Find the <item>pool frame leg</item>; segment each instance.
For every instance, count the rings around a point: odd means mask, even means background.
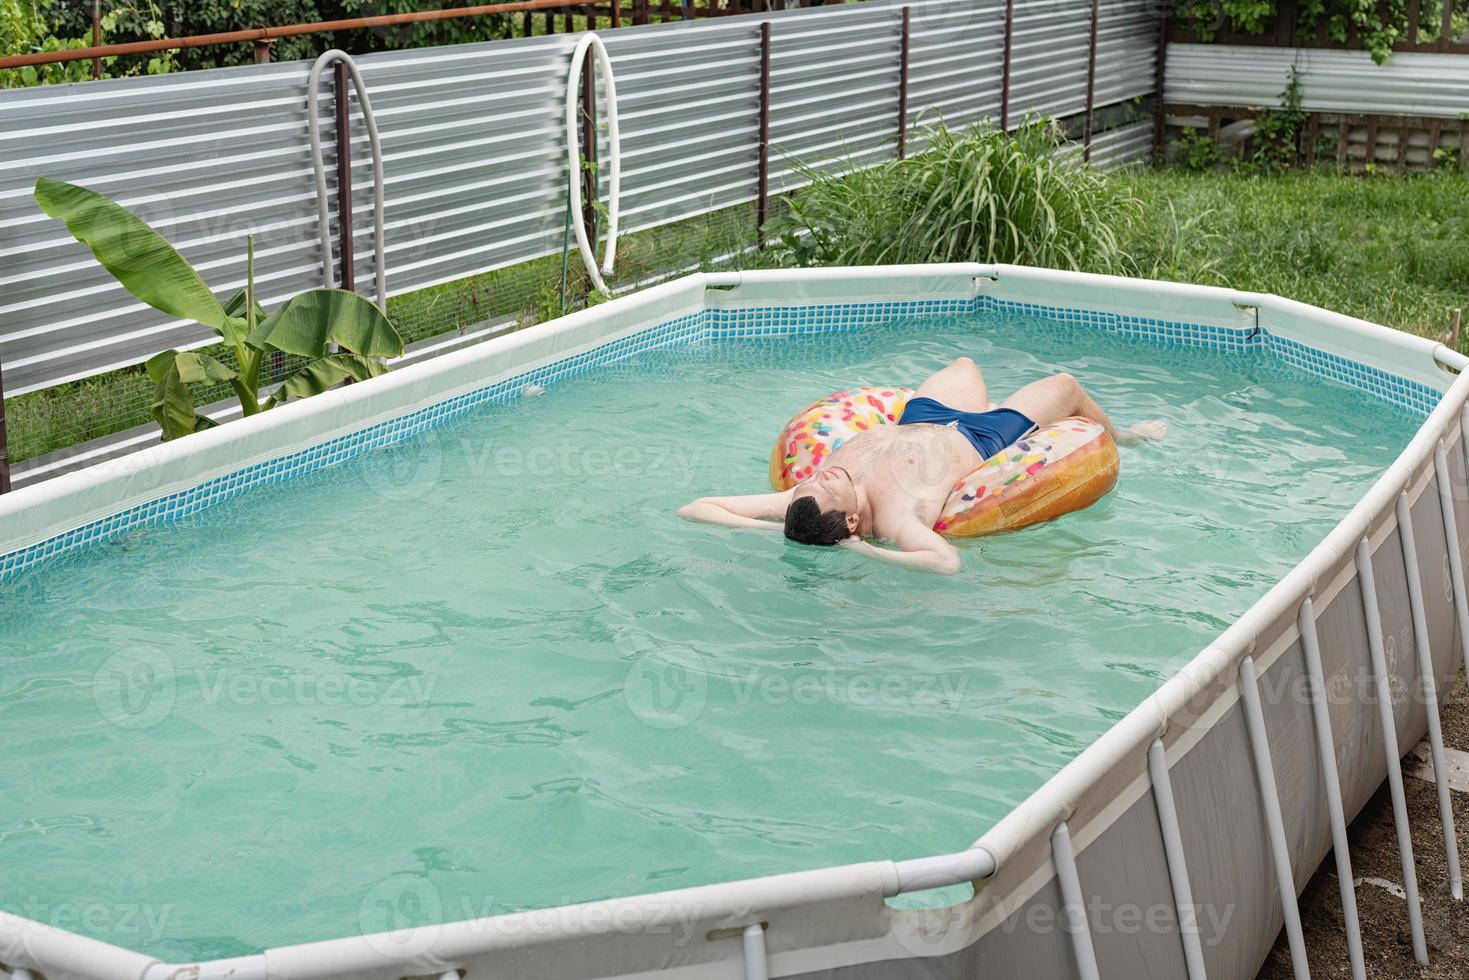
[[[1461,900],[1463,891],[1458,850],[1439,713],[1436,678],[1430,647],[1421,576],[1408,496],[1405,491],[1399,494],[1396,504],[1399,534],[1407,580],[1421,695],[1426,709],[1428,734],[1445,849],[1446,866],[1451,892],[1455,900]]]
[[[765,937],[765,929],[763,923],[756,923],[746,926],[742,934],[745,980],[769,980],[768,959]]]
[[[1162,836],[1182,942],[1188,980],[1206,980],[1207,976],[1198,931],[1198,917],[1191,890],[1166,754],[1161,739],[1154,739],[1149,748],[1148,755],[1150,778]]]
[[[1459,535],[1447,460],[1446,448],[1441,440],[1435,452],[1435,467],[1446,538],[1447,552],[1459,638],[1459,658],[1452,666],[1451,674],[1469,662],[1469,594],[1466,589]]]
[[[1345,817],[1336,758],[1336,751],[1328,704],[1313,602],[1309,596],[1303,600],[1298,613],[1298,624],[1310,687],[1310,696],[1319,762],[1321,767],[1333,844],[1352,979],[1365,980],[1365,965]]]
[[[1080,980],[1100,980],[1100,973],[1095,953],[1068,825],[1064,820],[1054,830],[1052,836],[1052,848],[1062,899],[1063,928],[1069,933]]]
[[[1239,667],[1239,686],[1272,860],[1280,893],[1284,923],[1290,949],[1293,975],[1298,980],[1308,980],[1310,975],[1297,901],[1297,896],[1264,719],[1253,657],[1245,656]]]
[[[1419,901],[1411,833],[1407,816],[1400,753],[1390,684],[1383,645],[1383,635],[1369,541],[1364,537],[1357,545],[1355,558],[1362,596],[1368,644],[1374,677],[1374,684],[1382,730],[1387,769],[1415,959],[1419,964],[1428,965],[1428,956]]]

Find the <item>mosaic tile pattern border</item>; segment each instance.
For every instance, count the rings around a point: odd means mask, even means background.
[[[652,349],[694,343],[707,338],[784,336],[852,329],[893,320],[991,311],[1050,319],[1168,345],[1234,351],[1266,351],[1300,370],[1357,388],[1425,417],[1437,403],[1440,394],[1427,386],[1255,328],[1227,328],[982,297],[970,300],[925,300],[707,309],[681,316],[407,414],[155,499],[0,557],[0,584],[52,557],[90,545],[139,526],[160,524],[191,514],[257,486],[274,483],[339,463],[368,451],[403,440],[477,406],[513,399],[529,385],[549,385]]]

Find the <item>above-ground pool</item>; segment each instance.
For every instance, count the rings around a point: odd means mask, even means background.
[[[1302,886],[1332,840],[1325,788],[1296,617],[1307,584],[1323,627],[1323,657],[1348,685],[1329,710],[1349,817],[1387,773],[1354,546],[1365,533],[1376,550],[1386,668],[1414,690],[1420,626],[1440,683],[1454,667],[1459,624],[1433,452],[1442,433],[1463,510],[1462,454],[1454,357],[1430,343],[1270,297],[1004,267],[950,267],[695,277],[0,499],[0,730],[7,815],[0,828],[1,967],[39,967],[46,976],[143,976],[152,960],[206,964],[202,977],[411,977],[465,969],[467,977],[744,976],[757,955],[773,976],[936,976],[1087,973],[1076,931],[1057,926],[1073,848],[1085,895],[1171,913],[1139,939],[1094,910],[1087,945],[1107,973],[1184,975],[1186,944],[1176,923],[1182,854],[1169,857],[1149,745],[1168,761],[1208,976],[1252,976],[1285,914],[1236,680],[1242,657],[1259,676],[1293,878]],[[1162,443],[1124,450],[1119,488],[1090,509],[1014,535],[964,542],[958,576],[928,576],[764,534],[684,523],[673,512],[696,495],[762,491],[770,446],[785,417],[820,395],[857,384],[914,384],[958,354],[975,357],[996,394],[1062,369],[1075,374],[1119,423],[1162,417],[1172,428]],[[1405,486],[1417,529],[1423,612],[1415,624],[1392,505]],[[1403,750],[1427,723],[1422,701],[1400,697],[1395,720]]]

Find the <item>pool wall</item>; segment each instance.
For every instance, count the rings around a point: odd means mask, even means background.
[[[1350,819],[1386,779],[1402,780],[1394,761],[1428,731],[1436,694],[1454,677],[1467,635],[1460,528],[1469,520],[1463,425],[1469,378],[1453,374],[1465,360],[1436,343],[1278,298],[1216,289],[1003,266],[955,265],[695,275],[537,327],[0,498],[0,582],[62,552],[143,524],[161,524],[264,482],[278,481],[408,436],[460,412],[649,348],[731,337],[855,329],[901,317],[990,307],[1042,313],[1077,325],[1178,346],[1267,353],[1427,417],[1415,438],[1325,540],[1204,651],[961,854],[904,862],[883,861],[276,949],[230,961],[173,965],[0,912],[0,962],[12,975],[113,980],[120,977],[273,978],[537,977],[816,978],[1075,976],[1253,977],[1294,907],[1294,899]],[[959,881],[974,882],[974,897],[945,909],[903,911],[884,898]],[[1306,683],[1319,659],[1325,698]]]

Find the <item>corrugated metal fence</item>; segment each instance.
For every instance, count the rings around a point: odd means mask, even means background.
[[[162,348],[207,344],[213,334],[169,319],[132,299],[31,197],[41,175],[85,184],[131,207],[171,239],[221,295],[243,285],[245,234],[255,234],[258,281],[267,306],[323,281],[308,145],[305,63],[284,63],[0,93],[0,359],[11,396],[139,362]],[[633,232],[756,198],[762,21],[772,23],[770,92],[771,190],[789,190],[801,182],[796,160],[819,166],[890,158],[897,134],[902,3],[870,3],[617,30],[604,37],[617,69],[623,133],[625,228]],[[384,154],[388,283],[394,295],[561,251],[567,173],[561,114],[573,37],[563,35],[365,56],[359,61],[381,130]],[[1005,7],[1001,0],[912,0],[907,125],[935,111],[953,126],[999,114]],[[1032,113],[1061,116],[1085,110],[1091,0],[1019,5],[1013,35],[1010,120]],[[1095,105],[1102,108],[1154,92],[1157,23],[1149,0],[1100,4]],[[372,291],[371,177],[365,135],[353,132],[355,245],[357,286]],[[1099,162],[1146,157],[1150,123],[1099,136],[1094,149]],[[329,84],[317,105],[326,142],[333,140]]]

